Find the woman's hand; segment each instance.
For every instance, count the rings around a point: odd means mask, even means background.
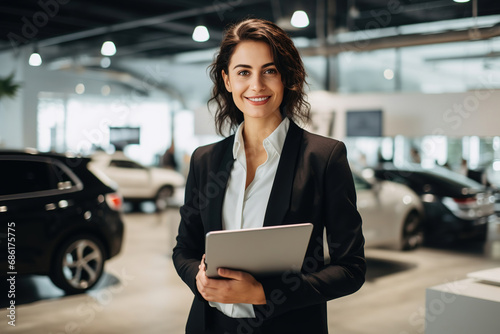
[[[265,294],[262,285],[251,275],[245,272],[219,268],[217,273],[226,279],[211,279],[206,276],[206,270],[204,261],[205,257],[204,255],[199,266],[199,271],[196,277],[196,282],[198,290],[205,300],[210,301],[224,303],[233,303],[262,304],[266,304]]]

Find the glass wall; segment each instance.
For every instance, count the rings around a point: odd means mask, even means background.
[[[424,168],[444,167],[462,174],[467,174],[478,182],[491,185],[500,188],[500,137],[492,137],[482,138],[475,136],[469,136],[461,138],[454,138],[442,136],[433,136],[413,137],[398,136],[394,137],[349,137],[345,139],[349,154],[349,159],[354,169],[361,170],[365,168],[377,168],[387,164],[392,164],[399,168],[409,164],[418,164]]]
[[[337,55],[337,67],[336,76],[338,92],[349,94],[355,93],[400,92],[420,92],[433,94],[488,89],[500,89],[500,37],[487,40],[427,45],[394,49],[385,49],[363,52],[344,52]],[[317,57],[305,57],[305,63],[308,73],[315,79],[313,89],[325,89],[324,84],[325,80],[324,75],[327,71],[325,58]]]

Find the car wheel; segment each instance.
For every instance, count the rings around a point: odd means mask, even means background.
[[[102,275],[105,259],[105,251],[101,242],[93,236],[87,235],[80,235],[71,238],[62,244],[55,253],[54,260],[50,277],[54,284],[69,294],[80,293],[92,288],[98,281]]]
[[[162,186],[164,187],[160,188],[157,194],[155,199],[155,203],[157,211],[162,211],[166,209],[168,205],[168,198],[170,198],[173,194],[173,187],[171,186]]]
[[[418,248],[423,242],[424,235],[421,216],[415,211],[411,211],[406,217],[403,224],[402,239],[402,250],[412,250]]]

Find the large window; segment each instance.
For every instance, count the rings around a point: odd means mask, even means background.
[[[39,99],[38,122],[38,147],[42,152],[51,150],[61,152],[68,151],[85,155],[91,154],[99,148],[107,151],[117,149],[112,144],[110,136],[110,128],[121,127],[131,127],[140,129],[139,144],[128,145],[125,149],[127,154],[145,164],[154,164],[158,154],[162,154],[170,145],[172,136],[171,117],[169,105],[166,101],[143,100],[138,102],[121,98],[111,99],[92,97],[78,97],[65,99],[49,97]]]
[[[389,92],[398,91],[432,93],[461,92],[484,89],[500,89],[500,59],[498,55],[500,51],[500,37],[491,40],[481,41],[472,41],[419,46],[396,49],[385,49],[363,52],[345,52],[338,55],[339,72],[338,79],[338,91],[342,93]],[[308,63],[312,66],[320,66],[320,63]]]
[[[320,85],[325,83],[324,73],[330,72],[331,78],[336,84],[329,87],[341,93],[414,92],[432,93],[431,94],[500,88],[500,36],[484,40],[475,39],[476,29],[493,29],[500,20],[500,15],[478,17],[410,25],[361,31],[342,32],[335,36],[336,43],[351,43],[349,48],[335,55],[330,55],[330,69],[326,64],[325,57],[313,56],[304,57],[304,62],[312,80],[311,89],[328,89]],[[393,37],[406,37],[409,46],[412,38],[418,37],[414,44],[422,43],[421,35],[428,36],[428,44],[408,47],[386,48],[392,44],[380,42],[385,38],[388,42]],[[470,39],[466,41],[443,43],[447,32],[464,31]],[[442,35],[439,41],[434,37],[437,33]],[[306,45],[310,47],[315,44],[311,41]],[[378,43],[376,47],[372,43]]]

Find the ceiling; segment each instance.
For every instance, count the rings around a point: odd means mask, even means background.
[[[0,4],[0,52],[26,45],[38,49],[44,60],[83,55],[97,58],[100,54],[100,46],[106,40],[113,40],[118,50],[116,57],[139,57],[156,58],[188,51],[199,50],[216,47],[220,42],[224,28],[229,24],[248,16],[267,19],[278,23],[285,28],[291,28],[287,22],[295,10],[302,9],[308,13],[311,24],[303,29],[287,30],[291,36],[322,40],[338,32],[353,31],[463,18],[500,14],[500,0],[477,0],[466,3],[456,3],[452,0],[294,0],[146,0],[134,1],[112,0],[3,0]],[[207,26],[211,36],[209,41],[201,43],[192,40],[191,35],[195,26],[200,24]]]

